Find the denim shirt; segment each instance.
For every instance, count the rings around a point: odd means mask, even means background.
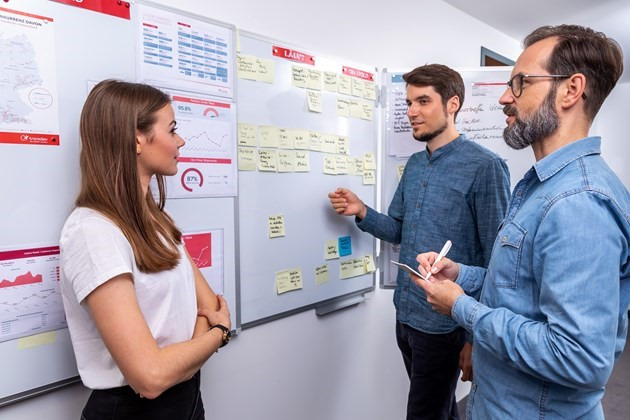
[[[447,239],[453,243],[449,256],[472,265],[487,266],[498,227],[505,214],[509,196],[509,173],[505,162],[495,154],[460,135],[451,142],[437,149],[429,156],[426,150],[413,154],[407,163],[386,216],[368,207],[364,220],[357,219],[359,228],[385,241],[400,245],[400,262],[417,267],[416,257],[418,253],[441,249]],[[428,304],[423,290],[412,282],[406,272],[399,269],[394,297],[398,321],[421,331],[434,334],[451,332],[459,326],[451,318],[434,312]]]
[[[535,164],[515,188],[506,218],[497,237],[488,269],[461,266],[458,282],[469,295],[476,295],[481,290],[479,302],[467,295],[459,296],[451,310],[456,321],[474,334],[473,362],[474,379],[468,405],[469,419],[497,419],[514,417],[529,419],[604,419],[601,400],[615,360],[621,354],[627,334],[627,313],[630,300],[630,193],[600,156],[600,137],[590,137],[566,145]]]

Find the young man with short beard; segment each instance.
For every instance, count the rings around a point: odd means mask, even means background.
[[[426,292],[428,303],[441,313],[448,315],[474,335],[473,367],[475,375],[468,403],[468,419],[499,419],[515,417],[526,419],[604,419],[601,400],[615,361],[622,352],[627,335],[630,292],[630,193],[600,157],[600,137],[588,137],[589,128],[600,107],[621,76],[623,69],[622,51],[614,40],[588,28],[572,25],[538,28],[524,40],[525,49],[516,62],[507,90],[500,99],[508,118],[504,136],[506,143],[517,150],[531,145],[536,162],[514,189],[506,218],[497,236],[488,269],[456,264],[447,257],[436,263],[435,251],[417,256],[421,273],[433,271],[432,283],[413,278]]]
[[[464,100],[464,83],[459,73],[443,65],[433,64],[419,67],[403,76],[407,84],[408,117],[416,140],[425,143],[426,149],[410,157],[386,215],[369,208],[350,190],[340,188],[329,194],[332,206],[339,215],[354,216],[358,227],[384,241],[401,245],[400,262],[414,265],[417,251],[427,251],[443,245],[447,239],[453,243],[450,254],[472,265],[487,266],[498,226],[504,216],[509,194],[509,174],[505,161],[492,152],[458,134],[454,122]],[[470,360],[470,344],[464,346],[466,332],[451,319],[432,311],[421,288],[413,284],[406,272],[399,270],[394,298],[396,309],[396,337],[410,381],[406,419],[458,419],[455,391],[459,372],[460,351],[464,360]],[[463,379],[470,378],[469,363],[465,363]]]

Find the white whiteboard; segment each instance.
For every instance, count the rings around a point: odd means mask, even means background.
[[[88,81],[96,81],[111,77],[134,80],[134,56],[129,41],[132,37],[132,28],[129,20],[84,10],[54,2],[41,0],[13,0],[7,3],[2,3],[2,7],[53,18],[58,98],[52,98],[58,103],[60,146],[16,145],[0,144],[0,178],[2,182],[2,199],[0,203],[0,248],[11,249],[26,247],[31,244],[58,244],[61,227],[72,209],[79,183],[79,143],[78,122],[83,103],[87,95]],[[0,343],[0,367],[4,380],[0,381],[0,405],[76,378],[77,374],[73,352],[67,329],[56,330],[53,341],[20,351],[20,339]]]
[[[5,144],[0,141],[0,176],[2,180],[2,198],[0,202],[0,250],[11,250],[58,244],[59,236],[63,223],[73,208],[79,185],[79,116],[88,91],[98,81],[111,78],[135,81],[134,16],[136,3],[129,4],[131,19],[121,18],[73,6],[47,0],[14,0],[0,4],[2,8],[50,18],[54,29],[54,49],[58,97],[54,97],[59,110],[59,146]],[[0,370],[5,380],[0,381],[0,406],[79,380],[68,330],[64,328],[47,335],[45,340],[37,340],[37,336],[0,342]],[[167,208],[183,232],[194,232],[221,229],[223,234],[223,251],[224,295],[230,306],[233,326],[239,328],[236,276],[236,206],[234,197],[167,200]],[[197,16],[209,24],[216,24],[231,35],[233,48],[234,26],[217,23]],[[113,7],[128,7],[125,2],[113,3]],[[6,24],[0,21],[0,37]]]
[[[502,135],[506,117],[497,101],[506,88],[506,82],[510,79],[511,67],[502,67],[496,68],[466,68],[456,69],[462,76],[465,86],[465,98],[456,122],[459,133],[466,134],[469,140],[477,142],[505,159],[509,169],[512,188],[531,167],[535,161],[531,150],[514,150],[508,147],[503,140]],[[424,150],[424,144],[413,139],[406,115],[405,93],[406,85],[402,77],[405,71],[389,71],[385,69],[383,73],[383,88],[385,92],[385,113],[383,135],[382,207],[380,211],[386,213],[399,181],[399,166],[404,166],[410,154]],[[382,242],[382,247],[381,286],[386,287],[394,287],[396,283],[397,268],[389,264],[390,260],[398,261],[398,246]]]
[[[340,261],[370,255],[374,257],[375,241],[371,235],[361,232],[354,224],[353,219],[335,215],[326,194],[342,186],[352,189],[371,207],[375,202],[375,185],[363,185],[362,177],[351,175],[328,175],[323,173],[324,152],[310,151],[310,171],[285,173],[239,170],[239,241],[241,308],[243,325],[262,322],[342,296],[373,288],[375,277],[373,273],[340,280]],[[240,53],[272,61],[275,69],[273,83],[242,79],[237,79],[238,123],[265,125],[302,130],[313,130],[347,137],[349,141],[349,156],[359,157],[368,152],[376,154],[376,118],[369,120],[337,116],[337,98],[347,96],[321,90],[322,113],[308,112],[306,98],[307,90],[293,86],[291,80],[292,65],[340,73],[343,66],[351,64],[318,56],[301,48],[293,49],[314,57],[315,66],[275,57],[272,52],[274,46],[290,49],[289,45],[252,34],[240,32]],[[295,268],[301,269],[303,288],[278,295],[275,280],[276,272]],[[338,259],[324,260],[325,241],[351,236],[352,254]],[[285,237],[269,238],[268,221],[272,215],[284,215]],[[329,281],[318,286],[315,282],[315,267],[327,264],[329,269]],[[356,66],[361,69],[375,73],[373,69]]]

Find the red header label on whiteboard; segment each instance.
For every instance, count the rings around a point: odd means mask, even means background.
[[[117,0],[52,0],[57,2],[82,8],[109,15],[129,20],[130,18],[130,6],[129,2]]]
[[[374,75],[375,74],[345,66],[342,66],[342,73],[345,75],[359,78],[370,81],[374,81]]]
[[[294,50],[284,48],[276,46],[272,46],[272,51],[273,55],[279,57],[302,63],[311,65],[315,65],[315,60],[313,56]]]
[[[9,144],[36,145],[59,145],[59,136],[55,134],[22,133],[8,132],[0,132],[0,143]]]

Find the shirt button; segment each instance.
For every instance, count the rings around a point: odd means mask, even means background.
[[[503,241],[501,242],[505,242],[509,239],[508,238],[507,236],[503,236],[501,240]]]

